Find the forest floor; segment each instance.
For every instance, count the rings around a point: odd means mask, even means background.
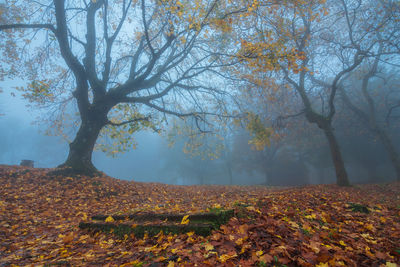
[[[332,185],[319,185],[285,188],[272,188],[261,186],[182,186],[124,181],[109,177],[54,177],[47,175],[49,169],[39,169],[0,165],[0,266],[24,265],[67,266],[186,266],[303,266],[395,266],[400,263],[400,183],[355,185],[343,188]],[[206,238],[192,232],[172,235],[160,234],[154,237],[145,236],[141,238],[130,235],[118,236],[114,234],[81,230],[78,226],[83,221],[89,221],[92,215],[128,214],[140,212],[175,213],[188,215],[201,212],[206,212],[212,209],[233,209],[236,215]]]

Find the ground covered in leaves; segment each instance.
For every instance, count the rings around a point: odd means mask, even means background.
[[[129,182],[107,177],[65,177],[48,175],[48,169],[28,169],[20,167],[2,165],[0,171],[0,266],[33,264],[79,266],[85,265],[98,266],[177,266],[185,265],[214,266],[393,266],[400,263],[400,184],[360,185],[344,188],[333,185],[325,185],[278,189],[263,187],[225,186],[178,186],[150,183]],[[145,236],[141,238],[130,235],[121,236],[79,229],[79,223],[89,221],[92,215],[129,214],[139,212],[176,213],[188,215],[185,219],[190,221],[190,214],[211,210],[234,209],[236,215],[206,238],[191,232],[172,235],[159,234],[154,237]]]

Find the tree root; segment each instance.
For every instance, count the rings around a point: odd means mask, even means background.
[[[69,166],[61,165],[54,169],[54,170],[47,173],[47,176],[65,176],[63,177],[71,176],[76,177],[82,175],[90,177],[101,176],[105,175],[104,174],[96,169],[89,168],[84,170],[80,169],[79,170]]]

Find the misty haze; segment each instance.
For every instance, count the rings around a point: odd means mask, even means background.
[[[400,260],[400,2],[392,0],[289,1],[225,0],[120,0],[52,1],[0,0],[0,265],[125,266],[399,266]]]

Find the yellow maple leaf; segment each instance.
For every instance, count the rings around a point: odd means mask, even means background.
[[[236,240],[235,243],[239,246],[243,244],[244,239],[242,238],[240,238]]]
[[[205,245],[205,250],[208,251],[215,249],[214,248],[214,246],[212,244],[208,243]]]
[[[155,250],[156,250],[158,245],[157,244],[151,247],[148,247],[144,248],[144,251],[147,252],[151,252]]]
[[[218,209],[222,208],[221,207],[221,205],[219,204],[215,204],[214,203],[213,208]]]
[[[395,267],[398,265],[396,263],[388,262],[386,262],[385,266],[390,267]]]
[[[291,225],[291,226],[295,228],[299,228],[299,226],[296,222],[290,221],[287,222]]]
[[[316,214],[314,213],[310,214],[312,215],[307,215],[304,217],[311,220],[312,219],[316,219]]]
[[[189,216],[190,215],[185,215],[182,219],[181,224],[186,225],[189,223],[189,218],[188,220]]]
[[[174,267],[175,266],[173,261],[169,261],[167,267]]]
[[[237,257],[237,254],[235,253],[231,255],[227,254],[225,254],[221,255],[218,259],[221,263],[224,263],[228,260],[232,258]]]
[[[363,227],[365,227],[365,229],[370,230],[368,231],[374,232],[375,230],[374,226],[371,224],[367,224]]]
[[[373,258],[374,258],[374,254],[372,254],[369,247],[367,245],[365,248],[365,253],[368,257]]]
[[[82,220],[86,221],[88,218],[87,214],[86,213],[82,213],[82,218],[81,216]]]
[[[190,231],[192,232],[188,232],[187,235],[189,237],[191,237],[194,233],[194,231]]]
[[[105,222],[114,222],[115,221],[113,217],[112,216],[108,216],[105,220]]]

